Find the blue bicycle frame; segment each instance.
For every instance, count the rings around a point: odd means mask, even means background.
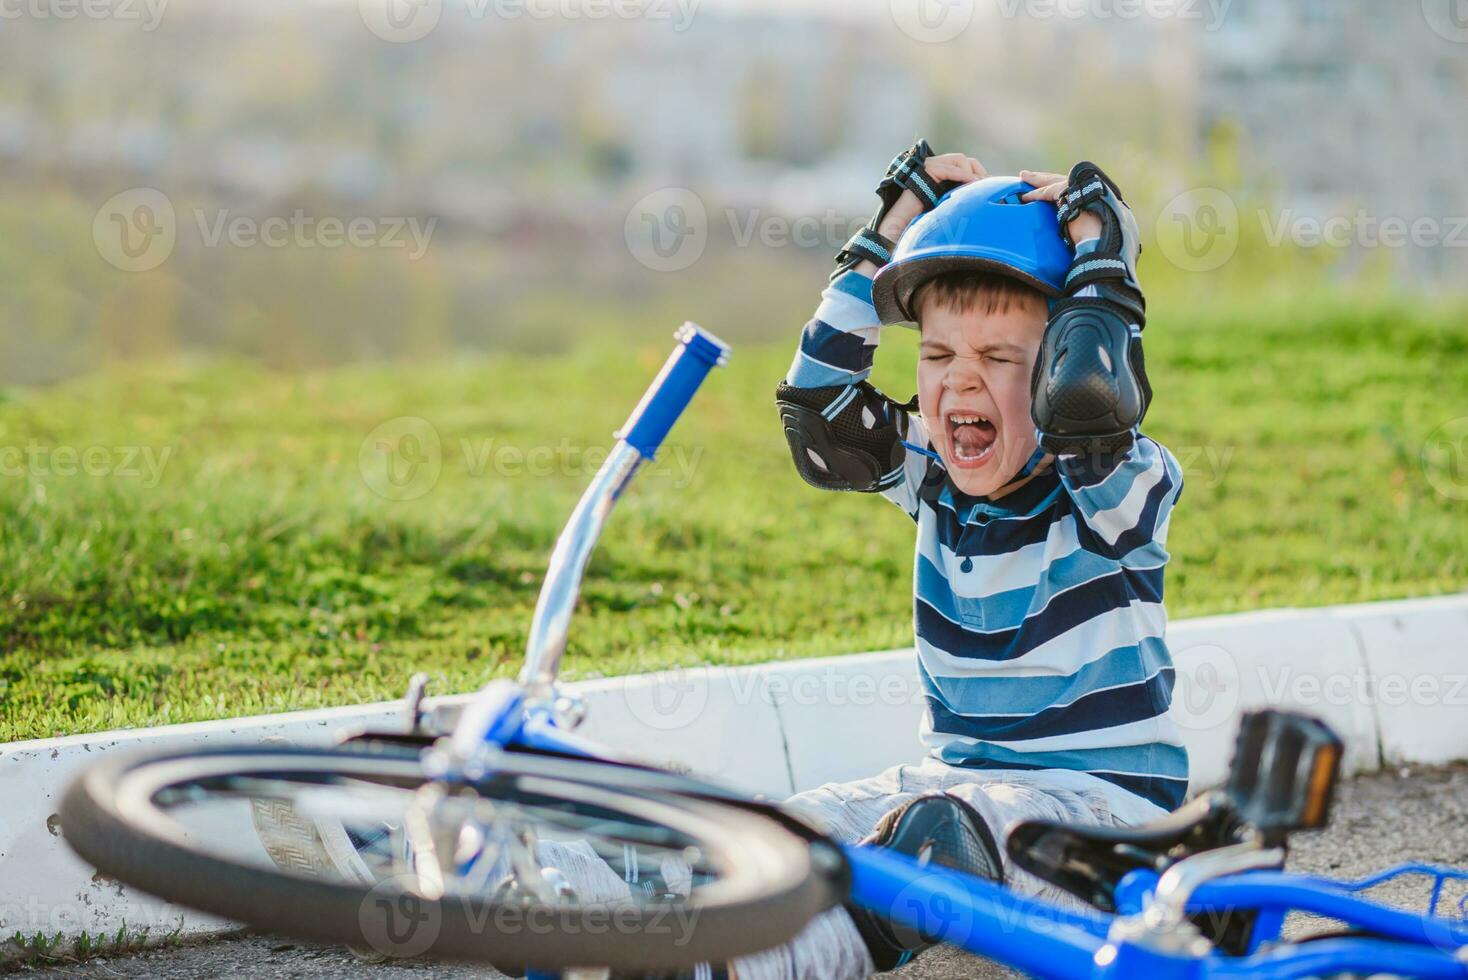
[[[1019,895],[984,879],[929,866],[882,848],[843,846],[852,877],[848,900],[962,948],[1038,976],[1059,978],[1120,977],[1177,978],[1294,978],[1340,973],[1386,973],[1435,978],[1468,977],[1468,922],[1435,915],[1445,880],[1468,880],[1468,872],[1409,864],[1354,883],[1272,871],[1282,858],[1281,852],[1245,843],[1207,852],[1177,862],[1163,876],[1135,870],[1117,886],[1119,914],[1061,906]],[[433,764],[470,776],[493,766],[495,754],[505,745],[547,750],[593,759],[616,759],[606,749],[571,732],[585,711],[575,699],[557,694],[556,682],[582,574],[609,512],[642,463],[650,460],[708,373],[727,359],[728,346],[691,323],[677,331],[678,345],[618,436],[617,444],[582,496],[555,547],[530,630],[525,667],[518,682],[498,681],[484,687],[462,712],[445,752]],[[1245,956],[1223,956],[1186,920],[1189,913],[1221,908],[1258,909],[1251,949]],[[1424,916],[1358,898],[1355,893],[1402,874],[1426,874],[1435,878],[1431,907]],[[1333,918],[1365,934],[1293,944],[1274,942],[1290,909]]]

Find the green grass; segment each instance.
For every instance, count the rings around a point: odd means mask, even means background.
[[[576,450],[602,448],[666,352],[664,346],[599,346],[553,360],[502,356],[276,374],[233,361],[117,369],[47,389],[13,389],[0,400],[0,449],[10,453],[0,491],[0,740],[397,697],[413,670],[429,670],[443,691],[514,673],[550,544],[591,470],[573,464],[546,475],[515,474],[513,452],[535,449],[583,464]],[[1468,583],[1468,505],[1449,471],[1422,465],[1422,448],[1435,428],[1468,412],[1468,335],[1460,312],[1335,302],[1243,315],[1157,315],[1148,329],[1148,357],[1158,394],[1147,429],[1183,459],[1188,484],[1172,526],[1168,602],[1172,616],[1451,592]],[[739,350],[675,432],[663,460],[622,503],[591,566],[566,665],[570,676],[866,650],[910,643],[911,525],[897,509],[872,498],[818,494],[792,473],[769,399],[791,351],[784,345]],[[373,427],[401,415],[430,420],[442,444],[442,470],[431,490],[411,500],[384,499],[375,454],[364,479],[358,453]],[[138,476],[20,472],[15,452],[103,446],[89,458],[94,471],[126,463],[123,447],[144,446],[165,463],[155,483],[137,458]],[[911,392],[913,337],[903,333],[884,347],[878,380],[896,395]]]
[[[175,929],[163,936],[150,940],[150,927],[130,928],[125,923],[112,933],[89,933],[84,931],[69,939],[60,932],[50,935],[39,932],[29,935],[17,933],[0,943],[0,972],[21,972],[31,968],[73,964],[100,957],[126,955],[138,952],[151,945],[175,947],[181,944],[179,930]]]

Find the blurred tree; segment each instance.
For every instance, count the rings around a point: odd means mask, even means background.
[[[104,354],[132,359],[173,355],[178,351],[177,322],[179,284],[165,267],[147,272],[128,274],[113,288],[102,293],[98,309],[95,328],[98,344]]]
[[[780,158],[782,147],[780,124],[780,99],[782,88],[779,77],[778,66],[768,63],[756,63],[745,76],[739,94],[738,107],[740,146],[746,156],[756,160],[776,160]]]

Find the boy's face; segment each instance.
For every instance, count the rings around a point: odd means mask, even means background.
[[[966,494],[985,497],[1010,482],[1036,449],[1036,437],[1031,415],[1031,375],[1047,318],[1046,306],[1038,297],[1032,302],[1011,302],[1005,310],[957,312],[936,302],[925,302],[921,311],[921,344],[917,380],[921,415],[954,485]]]

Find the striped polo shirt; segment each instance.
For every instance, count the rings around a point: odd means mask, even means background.
[[[921,737],[932,755],[951,765],[990,769],[1057,769],[1088,773],[1168,810],[1182,803],[1187,786],[1188,759],[1168,712],[1175,675],[1164,635],[1163,579],[1169,518],[1182,486],[1182,473],[1171,453],[1143,434],[1104,468],[1079,456],[1064,456],[1035,474],[1029,483],[997,500],[968,496],[954,488],[938,462],[909,448],[900,478],[883,495],[903,509],[918,525],[914,571],[914,618],[919,674],[927,701]],[[871,279],[848,270],[827,288],[814,318],[806,326],[786,383],[807,388],[854,384],[869,376],[881,326],[871,301]],[[933,451],[921,418],[914,413],[907,442]]]

